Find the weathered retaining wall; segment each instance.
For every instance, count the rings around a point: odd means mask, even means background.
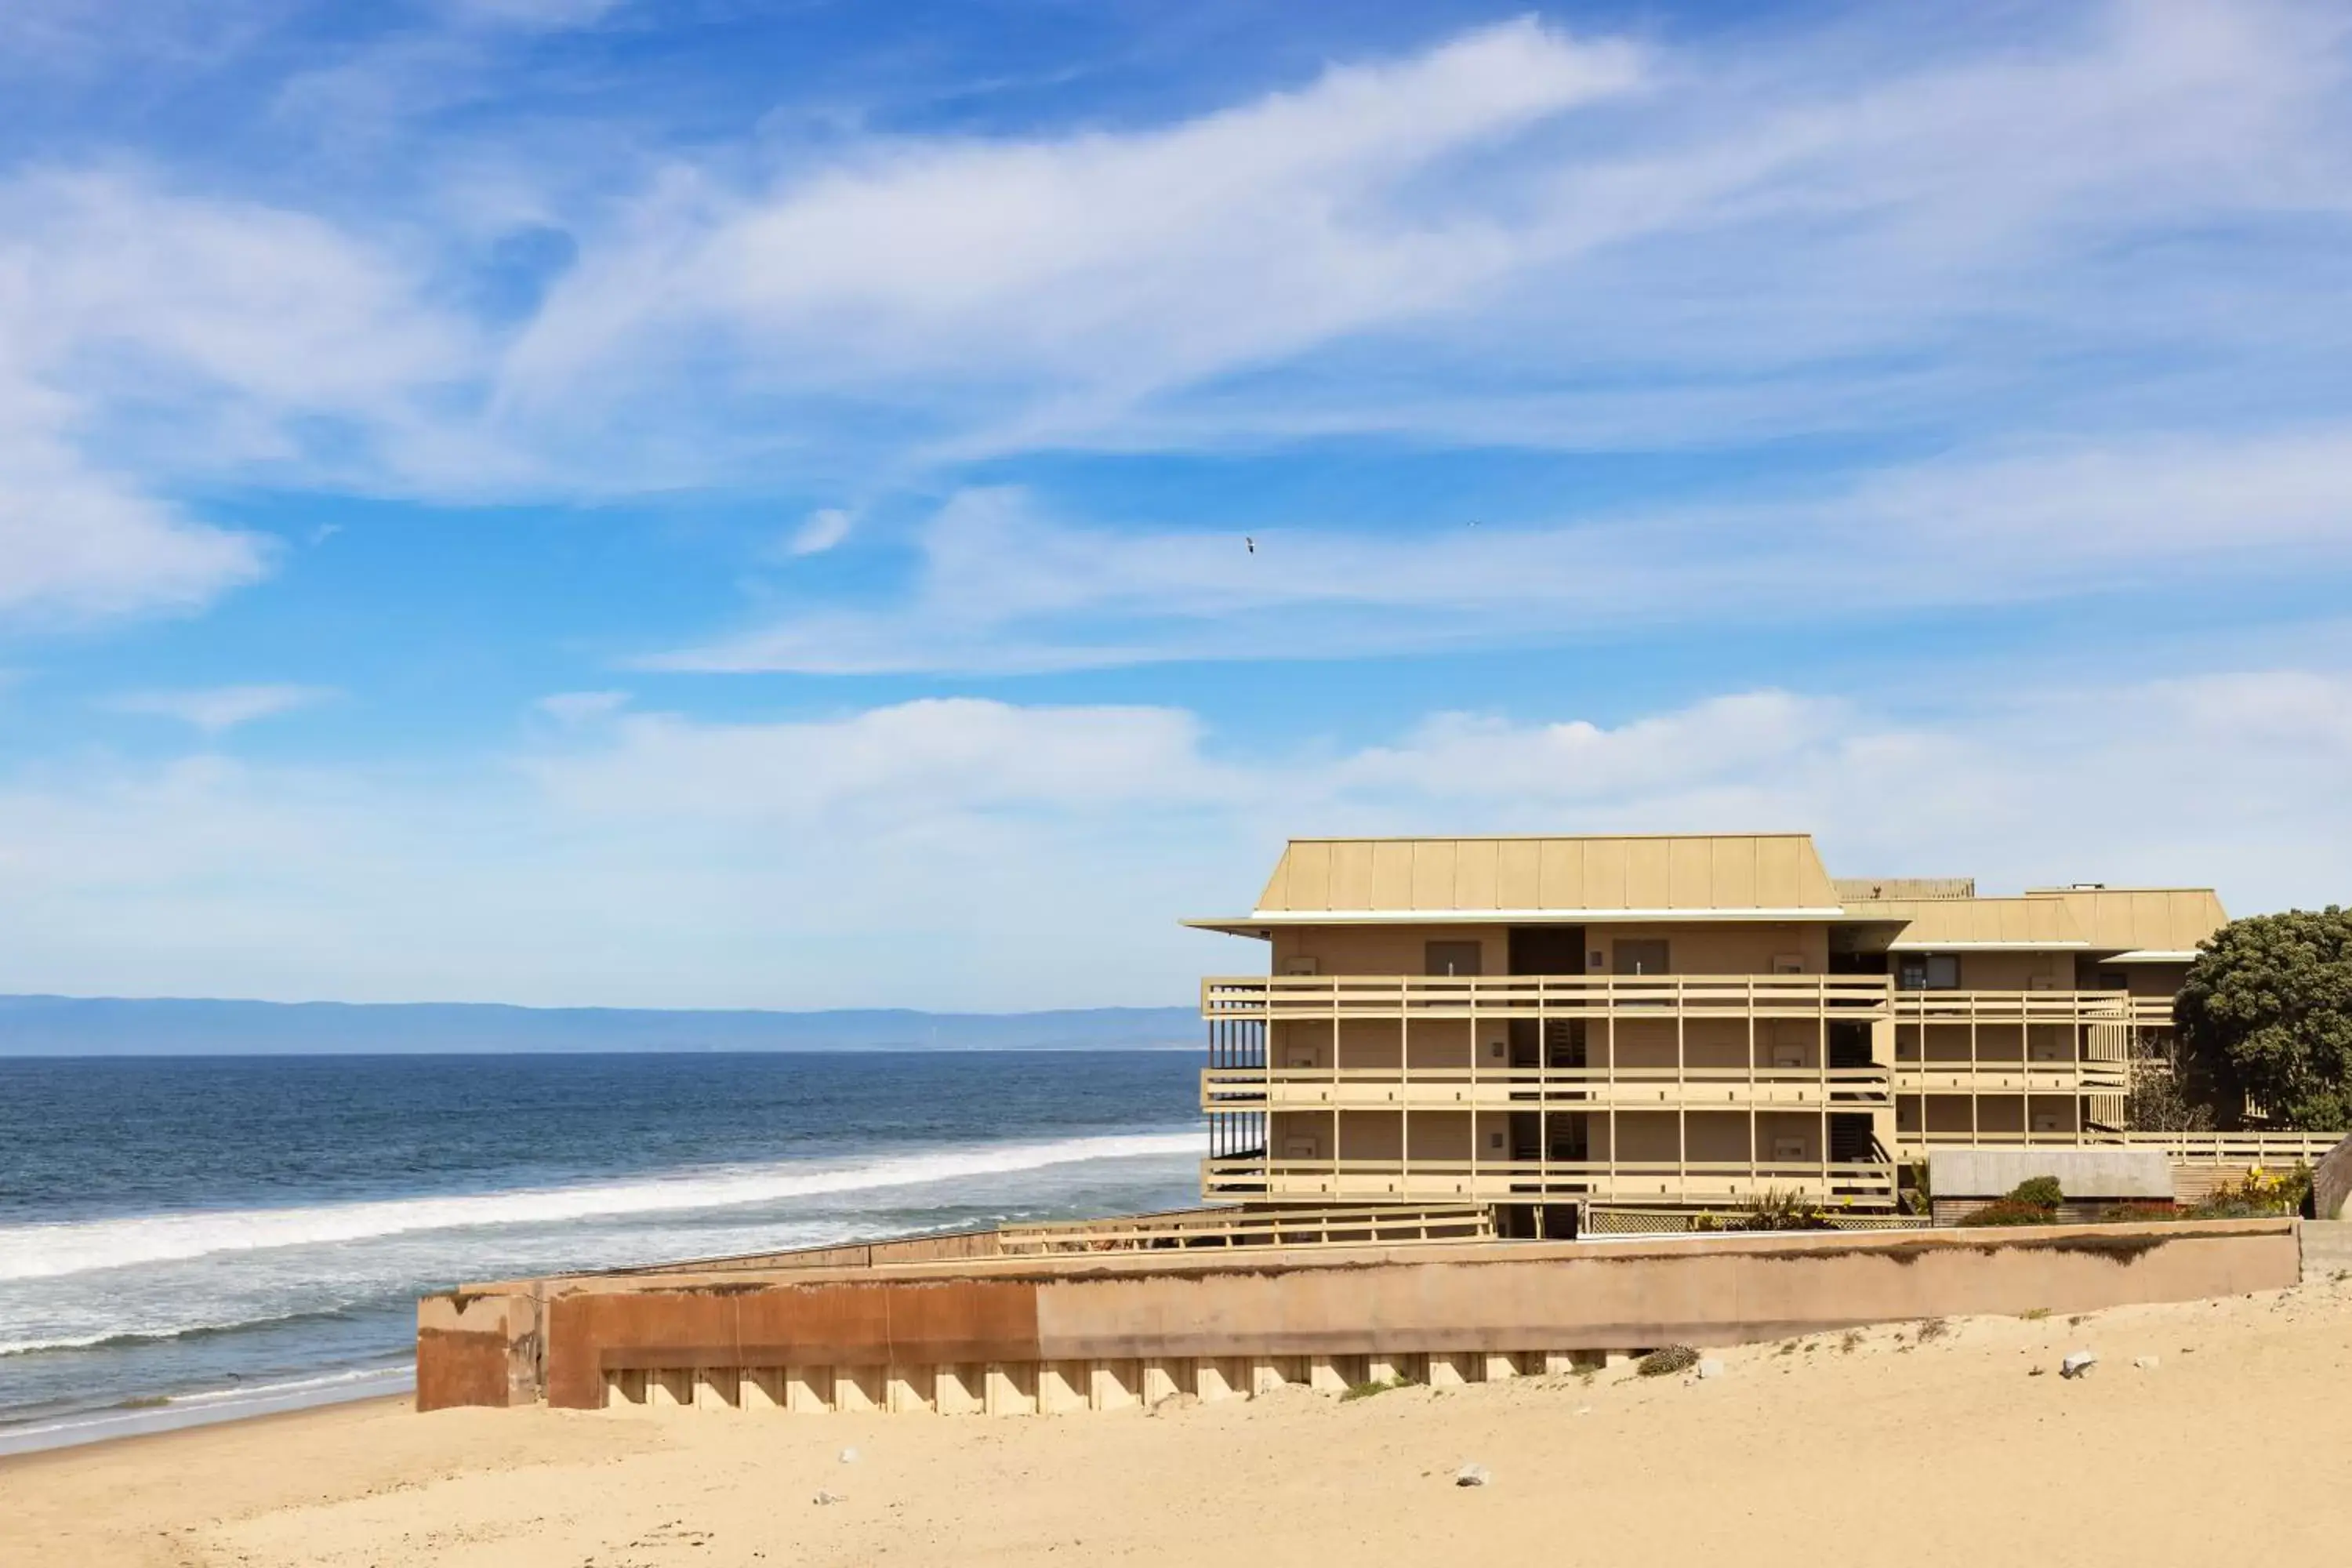
[[[543,1394],[542,1285],[534,1280],[475,1293],[461,1290],[420,1299],[418,1309],[416,1403],[421,1411],[464,1405],[502,1406],[536,1403]]]
[[[2090,1310],[2131,1302],[2189,1300],[2294,1285],[2301,1271],[2293,1220],[2026,1227],[2000,1232],[1734,1236],[1598,1243],[1507,1243],[1379,1247],[968,1259],[861,1269],[800,1268],[764,1277],[736,1269],[525,1281],[426,1299],[419,1307],[419,1407],[531,1402],[584,1409],[617,1401],[803,1408],[1033,1409],[1124,1404],[1170,1392],[1240,1393],[1277,1381],[1328,1383],[1390,1373],[1471,1380],[1665,1343],[1728,1344],[1873,1322],[1971,1314]]]

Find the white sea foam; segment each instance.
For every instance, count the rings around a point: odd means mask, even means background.
[[[333,1311],[312,1310],[215,1317],[181,1318],[158,1326],[141,1324],[47,1338],[0,1341],[0,1358],[51,1352],[156,1344],[256,1329],[263,1329],[334,1316]]]
[[[1032,1170],[1077,1162],[1184,1154],[1201,1148],[1199,1131],[1085,1137],[1047,1142],[978,1145],[849,1163],[788,1163],[562,1187],[287,1208],[186,1213],[0,1227],[0,1281],[45,1279],[238,1252],[338,1243],[421,1232],[562,1223],[609,1217],[707,1210]]]
[[[415,1382],[411,1366],[353,1369],[275,1383],[243,1384],[171,1396],[157,1405],[133,1409],[90,1411],[52,1421],[22,1426],[0,1426],[0,1455],[36,1451],[117,1437],[405,1392]]]

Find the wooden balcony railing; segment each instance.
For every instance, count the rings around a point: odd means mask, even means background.
[[[1978,1026],[2056,1025],[2063,1026],[2130,1025],[2133,998],[2120,991],[1898,990],[1892,993],[1893,1015],[1898,1025]]]
[[[1891,1208],[1896,1196],[1896,1170],[1892,1163],[1827,1162],[1578,1161],[1320,1160],[1247,1156],[1203,1162],[1202,1194],[1212,1200],[1442,1201],[1530,1202],[1569,1198],[1730,1207],[1775,1193],[1795,1193],[1822,1203],[1865,1208]]]
[[[2123,1095],[2130,1091],[2132,1068],[2127,1059],[2088,1058],[2077,1059],[1897,1060],[1892,1070],[1892,1092],[1898,1097],[1941,1094]]]
[[[1730,1110],[1791,1108],[1871,1110],[1892,1105],[1892,1074],[1884,1064],[1853,1068],[1735,1068],[1605,1067],[1532,1068],[1406,1066],[1391,1068],[1216,1067],[1202,1071],[1202,1107],[1207,1110],[1484,1110],[1505,1111],[1568,1111],[1660,1109]]]
[[[2262,1131],[2210,1133],[2127,1132],[2092,1127],[2076,1130],[2028,1131],[2014,1130],[1958,1129],[1927,1130],[1898,1128],[1895,1136],[1896,1152],[1906,1157],[1937,1147],[2087,1146],[2159,1150],[2179,1164],[2288,1169],[2301,1162],[2315,1164],[2345,1138],[2341,1133]]]
[[[1019,1256],[1244,1246],[1318,1247],[1357,1245],[1406,1245],[1428,1242],[1492,1239],[1492,1212],[1480,1205],[1444,1204],[1350,1206],[1318,1204],[1291,1207],[1260,1205],[1177,1211],[1096,1220],[1003,1226],[996,1232],[1003,1255]]]
[[[2346,1134],[2334,1131],[2263,1131],[2183,1133],[2136,1132],[2107,1134],[2107,1139],[2137,1148],[2159,1148],[2179,1163],[2259,1166],[2273,1170],[2291,1168],[2299,1162],[2315,1164],[2346,1139]]]
[[[1202,1013],[1211,1021],[1362,1018],[1472,1017],[1570,1019],[1583,1017],[1792,1017],[1867,1021],[1885,1016],[1891,987],[1884,976],[1778,975],[1543,975],[1482,977],[1398,975],[1262,975],[1206,978],[1202,984]]]

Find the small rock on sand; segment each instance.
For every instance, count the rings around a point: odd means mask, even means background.
[[[1713,1379],[1719,1378],[1725,1374],[1726,1367],[1722,1361],[1713,1358],[1706,1358],[1698,1362],[1696,1369],[1697,1377],[1704,1379]]]
[[[1491,1479],[1490,1473],[1485,1467],[1475,1463],[1465,1463],[1455,1472],[1454,1484],[1458,1487],[1483,1487],[1488,1485]]]
[[[827,1490],[821,1489],[814,1495],[813,1502],[818,1506],[829,1506],[847,1500],[844,1497]]]
[[[858,1450],[855,1447],[843,1448],[838,1455],[838,1461],[845,1465],[856,1463],[859,1458]]]
[[[2136,1357],[2133,1363],[2136,1368],[2142,1371],[2149,1371],[2156,1370],[2159,1364],[2159,1358],[2154,1354],[2147,1354]]]
[[[2080,1350],[2068,1353],[2063,1360],[2060,1368],[2062,1378],[2074,1379],[2083,1376],[2097,1363],[2098,1358],[2095,1352],[2086,1350]]]

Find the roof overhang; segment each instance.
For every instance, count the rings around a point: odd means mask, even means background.
[[[2195,950],[2132,950],[2101,956],[2101,963],[2187,963],[2194,961],[2199,955]]]
[[[2088,943],[2081,939],[1993,941],[1941,941],[1923,940],[1897,940],[1888,944],[1886,952],[1934,953],[1980,951],[2004,951],[2025,952],[2088,950]]]
[[[1265,935],[1275,928],[1343,926],[1387,927],[1433,925],[1561,925],[1687,923],[1787,923],[1794,921],[1836,921],[1845,918],[1841,908],[1830,907],[1690,910],[1686,909],[1332,910],[1261,910],[1244,916],[1190,919],[1181,922],[1187,927],[1243,935]]]

